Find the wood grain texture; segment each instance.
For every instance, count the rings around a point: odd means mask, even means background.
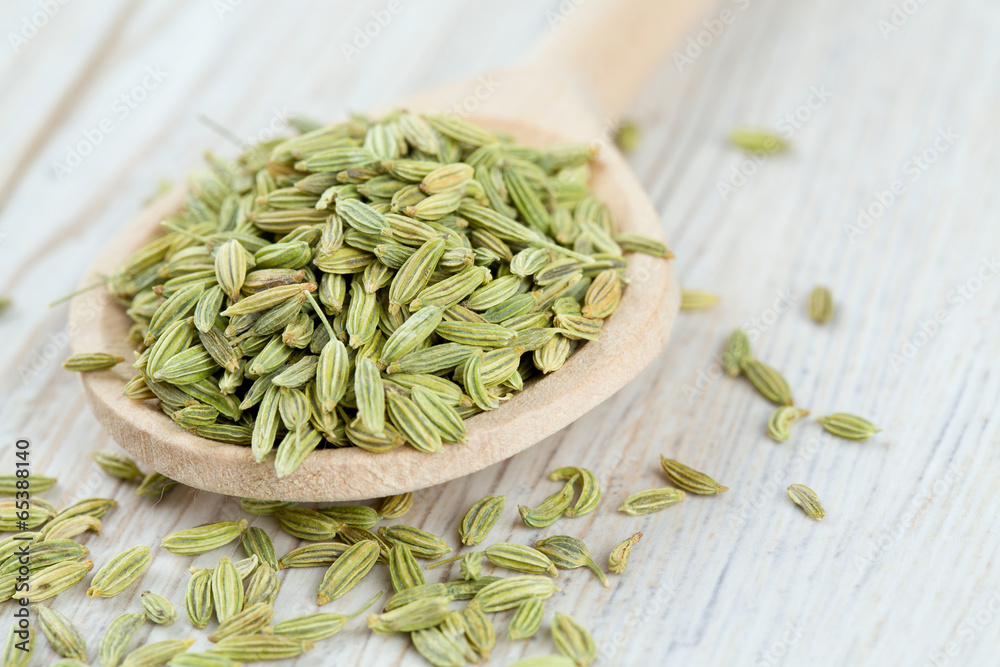
[[[605,665],[991,665],[1000,646],[1000,579],[991,563],[1000,545],[998,491],[1000,312],[997,275],[1000,146],[994,129],[1000,106],[1000,8],[985,0],[938,3],[752,0],[718,3],[708,18],[732,18],[681,67],[668,55],[629,112],[645,130],[631,164],[657,206],[683,285],[720,292],[724,302],[714,310],[680,317],[668,350],[639,379],[546,442],[491,468],[418,494],[414,510],[401,521],[456,539],[460,514],[485,493],[507,494],[509,507],[490,539],[526,542],[561,532],[583,537],[602,564],[613,545],[636,530],[645,532],[625,573],[604,590],[587,570],[564,572],[548,609],[568,611],[593,630]],[[92,451],[112,444],[87,408],[79,384],[57,366],[67,353],[66,310],[43,305],[72,288],[93,256],[136,211],[161,176],[179,179],[207,146],[223,154],[232,150],[194,119],[202,111],[244,137],[257,136],[279,112],[334,118],[351,109],[377,108],[421,89],[514,63],[550,28],[547,12],[559,12],[559,3],[410,3],[348,64],[339,47],[385,3],[239,4],[220,18],[209,1],[68,3],[24,47],[1,60],[4,163],[0,217],[0,286],[17,304],[0,317],[0,462],[10,468],[15,437],[31,439],[35,470],[61,478],[44,496],[61,506],[80,496],[106,495],[120,500],[101,537],[85,539],[98,565],[134,543],[156,544],[170,530],[241,514],[235,500],[177,489],[158,503],[134,498],[131,487],[106,479],[91,462]],[[826,439],[813,421],[795,425],[793,438],[779,446],[763,435],[770,407],[743,381],[720,377],[718,355],[730,329],[743,324],[754,330],[757,355],[785,372],[800,404],[819,414],[845,409],[869,416],[886,431],[865,444]],[[143,580],[116,599],[90,600],[79,590],[51,603],[80,625],[93,655],[106,624],[123,610],[137,611],[140,590],[153,589],[180,605],[189,565],[211,565],[223,552],[183,559],[158,549]],[[585,465],[598,473],[606,496],[597,512],[535,532],[515,521],[514,504],[536,504],[555,488],[543,474],[560,465]],[[668,454],[712,475],[731,489],[720,497],[690,498],[661,514],[633,519],[612,511],[632,491],[663,484],[657,456]],[[313,653],[287,665],[424,665],[401,637],[374,637],[357,621]],[[744,123],[790,132],[793,151],[755,164],[723,141],[729,129]],[[277,617],[309,612],[321,570],[284,573]],[[106,116],[115,126],[73,172],[59,179],[52,166]],[[831,286],[839,311],[830,326],[818,327],[805,316],[804,296],[817,282]],[[170,74],[126,117],[119,120],[110,107],[157,65]],[[813,523],[783,495],[791,482],[807,483],[824,499],[828,518]],[[490,665],[555,650],[545,631],[527,644],[499,643]],[[331,607],[352,611],[389,580],[381,571]],[[6,2],[0,25],[15,32],[36,2]],[[145,642],[190,634],[183,619],[171,627],[143,627],[136,639]],[[281,553],[296,543],[263,518]],[[2,604],[0,629],[7,630],[13,608]],[[41,641],[38,665],[56,659]],[[872,209],[871,221],[858,221],[858,208]]]

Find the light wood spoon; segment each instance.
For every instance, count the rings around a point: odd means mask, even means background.
[[[106,372],[82,374],[83,387],[93,411],[115,441],[144,464],[190,487],[241,497],[304,501],[337,501],[367,499],[420,489],[466,475],[508,458],[561,429],[612,395],[649,365],[666,345],[679,307],[679,289],[671,262],[633,253],[626,272],[629,282],[619,308],[605,323],[598,341],[584,344],[561,369],[534,382],[498,410],[477,415],[468,421],[468,444],[448,446],[442,454],[424,454],[406,445],[381,455],[354,447],[315,451],[292,475],[278,480],[271,460],[255,464],[249,448],[215,442],[199,437],[177,425],[150,402],[135,402],[122,396],[123,385],[135,374],[128,362]],[[413,110],[456,110],[491,128],[509,131],[525,144],[544,145],[562,141],[605,141],[593,166],[593,189],[611,210],[620,230],[662,237],[660,221],[644,190],[607,138],[615,119],[679,36],[701,14],[704,4],[685,0],[581,0],[564,2],[565,13],[526,64],[415,96],[398,105]],[[121,306],[108,296],[89,293],[74,298],[69,316],[73,352],[112,352],[132,360],[132,350],[125,337],[131,323]],[[103,249],[80,284],[94,284],[160,231],[159,221],[180,208],[184,195],[182,187],[148,206]]]

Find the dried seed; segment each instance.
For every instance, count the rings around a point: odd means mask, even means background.
[[[569,658],[579,667],[587,667],[592,664],[596,657],[596,645],[590,633],[571,617],[560,612],[556,612],[551,626],[553,638],[557,647],[562,654]]]
[[[790,498],[805,511],[805,513],[813,519],[820,520],[825,517],[825,511],[816,493],[810,488],[800,484],[793,484],[788,487],[787,492]]]
[[[420,386],[414,386],[411,391],[411,397],[415,405],[434,426],[443,441],[464,444],[468,441],[466,434],[467,430],[463,419],[456,409],[439,394]],[[461,396],[458,402],[462,402]]]
[[[531,597],[524,600],[517,608],[508,625],[508,640],[515,641],[532,637],[540,627],[543,619],[544,607],[542,600],[536,597]]]
[[[57,481],[55,478],[47,477],[40,475],[32,474],[25,476],[15,475],[0,475],[0,496],[15,496],[18,492],[25,491],[35,494],[40,493],[54,486]]]
[[[374,436],[361,428],[358,419],[345,425],[345,434],[347,438],[353,445],[371,452],[380,453],[390,451],[404,444],[406,440],[391,424],[386,424],[382,432]]]
[[[816,286],[810,293],[808,300],[808,312],[811,319],[818,323],[823,324],[828,322],[834,317],[834,305],[830,290],[821,286]]]
[[[250,557],[232,562],[241,580],[244,580],[252,574],[260,562],[256,556],[250,556]]]
[[[684,491],[670,487],[664,487],[640,492],[630,495],[617,510],[633,516],[643,515],[660,511],[681,501],[685,495]]]
[[[410,303],[423,291],[429,280],[435,267],[444,253],[446,244],[444,237],[437,236],[426,241],[405,261],[391,281],[388,295],[390,312],[398,312],[402,305]]]
[[[53,521],[61,521],[76,516],[89,516],[99,519],[111,510],[118,506],[118,501],[110,498],[84,498],[83,500],[79,500],[61,511],[52,518]]]
[[[120,615],[110,623],[101,641],[98,656],[101,663],[105,667],[117,667],[127,652],[129,643],[134,635],[142,625],[146,618],[144,614],[136,613],[132,614],[126,613]]]
[[[724,353],[724,365],[728,374],[733,377],[739,376],[741,370],[741,365],[745,359],[750,358],[751,353],[749,340],[742,329],[735,329],[731,335],[727,343]]]
[[[136,490],[135,494],[140,497],[161,498],[166,492],[177,484],[177,482],[161,474],[154,471],[145,476],[140,485]]]
[[[263,634],[227,637],[216,644],[208,653],[226,657],[231,659],[252,662],[287,659],[295,657],[313,648],[313,643],[278,635],[262,633]]]
[[[300,539],[318,542],[325,542],[330,540],[343,529],[344,524],[333,520],[314,510],[298,507],[291,507],[280,510],[277,514],[282,529],[289,534]]]
[[[617,574],[622,574],[627,566],[629,557],[633,548],[641,539],[643,535],[640,531],[618,544],[611,552],[609,556],[609,570]]]
[[[173,657],[166,663],[167,667],[241,667],[242,663],[236,662],[227,657],[209,653],[191,652],[179,653]]]
[[[177,617],[177,613],[172,604],[164,596],[148,591],[144,591],[141,595],[141,606],[146,617],[152,622],[161,625],[169,625],[176,621]]]
[[[554,481],[577,479],[581,485],[580,494],[573,506],[566,509],[565,516],[573,517],[581,516],[594,510],[601,500],[601,488],[594,474],[589,469],[574,467],[564,467],[551,472],[549,478]]]
[[[622,297],[622,281],[617,271],[609,269],[599,273],[593,280],[591,284],[587,289],[584,300],[584,305],[581,311],[582,317],[602,319],[608,317],[617,309]]]
[[[195,642],[195,638],[182,640],[172,639],[145,645],[133,651],[127,655],[122,663],[122,667],[155,667],[165,664],[176,655],[182,653]]]
[[[564,569],[573,569],[585,566],[596,574],[606,588],[610,582],[590,555],[585,543],[574,537],[563,535],[556,535],[536,542],[535,546],[542,553],[546,555],[557,568]]]
[[[148,567],[151,561],[151,548],[142,544],[129,549],[114,557],[96,573],[87,592],[87,596],[98,597],[112,597],[120,593],[137,579]]]
[[[241,508],[248,513],[258,516],[273,516],[283,509],[296,506],[295,502],[275,501],[268,501],[249,498],[242,498],[240,501]]]
[[[742,371],[758,391],[762,395],[775,404],[791,406],[794,402],[791,390],[786,380],[777,370],[758,360],[748,357],[743,359],[740,365]]]
[[[276,476],[280,478],[285,477],[293,473],[311,452],[316,449],[322,439],[322,434],[311,428],[301,426],[288,432],[278,447],[274,463]]]
[[[423,411],[415,403],[400,392],[393,391],[388,393],[388,414],[394,426],[406,436],[407,442],[417,450],[430,453],[443,451],[441,435],[435,425]]]
[[[680,307],[682,311],[691,311],[708,309],[716,305],[720,300],[720,296],[708,292],[692,290],[682,290]]]
[[[722,486],[710,477],[674,460],[661,456],[661,465],[668,478],[674,485],[687,492],[698,494],[707,495],[722,493],[728,490],[728,487]]]
[[[107,450],[101,450],[93,454],[93,458],[100,468],[107,474],[129,482],[133,482],[142,480],[144,476],[140,471],[134,460],[127,456],[118,452]]]
[[[515,165],[503,169],[503,180],[514,206],[529,226],[543,233],[548,232],[551,222],[549,212],[536,191],[529,183],[523,171]]]
[[[216,278],[221,289],[234,302],[238,300],[246,276],[248,265],[247,252],[237,240],[233,239],[223,243],[217,248],[214,263]]]
[[[422,118],[435,130],[443,135],[456,141],[474,146],[479,146],[496,143],[497,139],[495,134],[454,113],[444,112],[422,113]]]
[[[351,546],[333,563],[324,575],[323,579],[320,584],[317,596],[317,604],[321,606],[340,597],[353,588],[372,568],[378,559],[380,552],[379,545],[367,540],[363,540]]]
[[[382,614],[372,614],[367,617],[367,624],[376,634],[390,634],[400,632],[411,632],[432,627],[443,621],[448,611],[450,599],[446,597],[440,596],[417,600]]]
[[[193,316],[193,324],[198,331],[203,333],[207,332],[213,328],[219,313],[222,309],[222,305],[225,298],[225,294],[220,286],[213,286],[203,291],[197,301]]]
[[[8,537],[0,541],[0,563],[6,565],[11,557],[20,553],[23,548],[29,548],[38,541],[41,536],[40,532],[29,532],[25,531]]]
[[[93,567],[93,561],[88,560],[81,562],[63,562],[55,563],[31,575],[28,580],[27,592],[20,597],[31,603],[43,601],[61,593],[80,582],[83,578]]]
[[[152,388],[150,381],[169,359],[187,349],[192,341],[193,335],[192,321],[181,319],[170,324],[156,340],[149,349],[149,354],[144,373],[146,377],[147,384]]]
[[[482,565],[482,554],[479,552],[471,552],[466,554],[462,558],[460,568],[460,572],[463,578],[468,581],[476,580],[481,577]]]
[[[544,373],[550,373],[555,371],[562,367],[571,352],[570,340],[564,336],[556,334],[549,341],[533,352],[533,361],[536,367]]]
[[[337,198],[335,207],[337,215],[347,224],[363,233],[392,239],[392,231],[384,216],[371,207],[358,199],[346,198]]]
[[[394,546],[401,544],[407,546],[416,558],[432,559],[441,557],[452,550],[443,539],[425,531],[410,526],[400,525],[379,528],[378,533],[382,538]]]
[[[409,353],[395,362],[388,365],[386,372],[392,374],[404,373],[419,374],[434,373],[453,368],[465,362],[479,350],[473,347],[454,343],[445,343],[436,345]]]
[[[468,296],[477,288],[490,281],[491,273],[487,267],[471,266],[474,256],[471,250],[462,248],[458,248],[443,254],[440,266],[444,267],[446,262],[451,254],[458,253],[456,264],[451,270],[457,271],[454,275],[424,288],[409,302],[409,311],[415,312],[425,307],[432,306],[439,306],[445,308],[451,308]],[[460,339],[454,342],[465,342]]]
[[[377,314],[378,304],[376,296],[365,291],[361,280],[353,279],[351,285],[351,294],[347,312],[346,329],[349,336],[349,343],[352,348],[362,347],[372,340],[377,331],[378,318]]]
[[[564,486],[561,490],[549,496],[539,505],[534,509],[523,506],[518,507],[523,522],[530,527],[537,528],[549,526],[560,518],[572,504],[574,493],[574,485],[577,477],[573,476]]]
[[[424,585],[426,581],[424,574],[408,546],[402,544],[398,544],[393,546],[389,553],[389,571],[394,590],[398,592],[418,586]]]
[[[489,583],[478,592],[473,599],[484,612],[489,613],[513,609],[529,598],[547,599],[560,590],[549,578],[535,575],[523,575],[503,579]]]
[[[239,367],[241,356],[234,348],[221,329],[217,328],[211,328],[205,332],[199,332],[199,339],[205,351],[217,365],[232,373]],[[177,357],[173,357],[157,374],[157,379],[165,378],[164,374],[170,365],[175,363]],[[206,363],[206,367],[212,367]]]
[[[463,616],[465,633],[469,643],[474,650],[478,652],[484,661],[488,660],[495,643],[495,630],[492,623],[477,604],[468,606],[461,612]]]
[[[769,131],[757,128],[741,127],[733,130],[728,137],[733,145],[746,151],[755,153],[774,154],[787,150],[790,146],[785,140]]]
[[[263,561],[252,573],[246,583],[243,606],[243,610],[258,603],[262,602],[272,605],[280,587],[280,582],[276,570]]]
[[[500,325],[487,323],[459,322],[442,321],[436,328],[436,333],[443,338],[453,342],[476,347],[505,347],[510,344],[516,333]]]
[[[102,528],[102,522],[98,519],[88,515],[79,515],[50,521],[41,531],[43,540],[48,541],[69,539],[77,536],[87,531],[91,531],[100,535]]]
[[[277,434],[280,402],[279,387],[271,386],[265,390],[259,406],[251,437],[251,449],[256,463],[261,463],[273,449]]]
[[[170,417],[181,426],[188,429],[195,429],[213,425],[219,416],[219,412],[216,409],[206,405],[198,405],[196,406],[191,406],[175,412]]]
[[[451,667],[465,665],[467,661],[462,649],[449,637],[445,633],[441,627],[431,627],[416,631],[411,633],[410,637],[414,647],[428,662],[438,667]]]
[[[86,660],[86,646],[83,637],[74,625],[65,615],[53,609],[35,604],[34,608],[40,629],[46,637],[54,651],[64,657],[73,659]]]
[[[442,320],[444,309],[438,306],[424,307],[412,315],[399,327],[391,334],[384,344],[380,354],[380,361],[383,365],[387,366],[422,345],[431,335]]]
[[[332,412],[344,395],[348,387],[349,370],[350,362],[346,346],[340,341],[334,338],[325,345],[319,357],[316,372],[316,387],[317,397],[325,410]]]
[[[71,356],[64,360],[62,367],[67,370],[77,372],[94,372],[108,370],[124,360],[124,357],[105,353],[79,353]]]
[[[185,608],[188,617],[192,625],[197,628],[202,629],[206,627],[214,612],[214,604],[212,590],[212,569],[202,569],[193,572],[186,589]]]
[[[473,505],[462,520],[459,530],[462,543],[468,546],[473,546],[482,542],[501,514],[505,504],[506,496],[487,496]]]
[[[774,410],[769,418],[767,431],[769,436],[773,439],[779,442],[787,440],[790,436],[790,425],[811,413],[807,410],[788,406],[783,406]]]
[[[385,423],[385,393],[379,371],[374,361],[367,359],[360,359],[356,366],[354,386],[359,417],[364,428],[373,435],[382,431]]]
[[[123,388],[122,395],[132,400],[141,401],[155,399],[156,395],[147,384],[143,376],[140,374],[132,378]]]
[[[35,634],[34,628],[30,624],[21,629],[16,625],[12,625],[3,651],[2,660],[3,667],[28,667],[32,657],[34,648]],[[108,667],[115,667],[113,664]]]
[[[871,421],[849,413],[836,413],[816,419],[828,431],[836,436],[847,439],[859,441],[866,440],[876,433],[881,432]]]
[[[261,313],[290,300],[295,300],[301,303],[305,301],[305,292],[311,292],[316,290],[318,286],[314,283],[301,283],[303,284],[280,285],[245,297],[219,314],[225,317],[255,313]]]
[[[475,579],[466,579],[449,581],[445,583],[446,595],[453,600],[471,600],[484,588],[493,582],[501,580],[503,577],[493,576],[482,576]]]
[[[220,622],[218,629],[208,637],[209,641],[215,643],[231,636],[242,636],[255,634],[268,625],[273,618],[274,612],[271,606],[263,601],[241,610],[236,614]]]
[[[674,253],[670,250],[666,244],[656,239],[641,234],[631,233],[619,233],[614,236],[614,240],[624,252],[637,252],[667,259],[671,259],[675,257]]]
[[[277,560],[272,542],[268,534],[262,529],[258,527],[249,527],[241,534],[241,543],[248,556],[252,556],[256,555],[261,562],[266,563],[274,569],[278,569]]]
[[[406,514],[412,506],[413,498],[413,493],[405,493],[384,498],[378,510],[379,514],[386,519],[391,519],[398,518]]]
[[[206,524],[192,528],[173,532],[167,535],[161,543],[162,547],[173,554],[188,555],[200,554],[226,545],[240,537],[241,533],[247,526],[247,521],[242,519],[237,521],[225,521]]]
[[[390,597],[385,606],[385,611],[391,611],[408,605],[414,602],[424,600],[440,597],[446,597],[454,599],[449,593],[448,585],[444,583],[434,583],[415,586],[396,593]]]
[[[483,380],[483,370],[484,360],[482,352],[477,352],[465,363],[462,375],[462,380],[466,390],[477,407],[482,410],[492,410],[498,407],[499,403],[489,392]]]
[[[488,309],[481,313],[481,317],[489,323],[501,323],[530,314],[534,305],[534,297],[529,294],[518,294]]]
[[[34,498],[27,501],[27,507],[24,507],[25,500],[18,501],[11,499],[0,501],[0,531],[5,532],[37,528],[44,525],[54,517],[55,513],[49,504]]]
[[[271,629],[274,635],[283,636],[302,641],[317,641],[334,635],[344,628],[347,622],[367,610],[383,594],[379,592],[360,609],[352,614],[346,615],[331,613],[315,613],[290,619],[277,624]]]
[[[419,388],[431,393],[436,397],[450,406],[458,405],[463,399],[462,387],[447,379],[435,375],[425,374],[398,373],[393,375],[389,380],[394,384],[399,385],[406,389],[413,391]]]
[[[558,573],[556,567],[550,559],[543,553],[528,546],[512,543],[499,543],[487,547],[483,553],[490,562],[499,567],[532,574],[548,574],[555,577]]]
[[[278,569],[305,567],[311,567],[328,566],[335,562],[339,556],[345,552],[351,545],[338,542],[317,542],[305,545],[296,548],[287,553],[278,560]]]
[[[371,507],[358,505],[341,505],[318,508],[316,509],[323,515],[347,525],[365,529],[371,529],[379,522],[380,518],[379,514]]]
[[[6,558],[0,567],[0,599],[6,600],[14,596],[17,585],[23,582],[25,577],[54,565],[77,561],[89,555],[89,549],[69,539],[41,539],[37,541],[27,539],[18,543],[19,547]],[[23,532],[15,537],[23,537]]]
[[[211,593],[216,617],[221,623],[234,616],[240,612],[243,606],[244,596],[244,591],[241,577],[235,566],[229,558],[223,556],[211,575]]]
[[[446,615],[444,620],[438,627],[443,637],[456,648],[465,661],[474,663],[478,663],[479,657],[468,638],[466,632],[467,628],[464,614],[459,611],[449,611]]]

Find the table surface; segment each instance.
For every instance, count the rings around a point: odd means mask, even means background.
[[[487,493],[508,495],[508,508],[490,538],[530,543],[539,536],[516,521],[515,504],[535,504],[555,489],[544,473],[561,465],[581,465],[596,471],[606,498],[597,512],[540,531],[582,536],[602,565],[614,544],[636,531],[645,533],[625,573],[604,590],[586,569],[560,573],[561,591],[546,606],[571,613],[594,632],[602,664],[991,665],[1000,646],[1000,577],[990,566],[1000,540],[998,490],[998,272],[1000,188],[990,184],[1000,166],[995,120],[1000,116],[1000,6],[991,2],[725,0],[658,69],[628,112],[644,130],[631,164],[659,210],[684,286],[715,291],[724,299],[714,310],[682,314],[668,349],[641,377],[591,413],[534,448],[475,475],[417,493],[413,511],[401,520],[457,541],[457,526],[467,507]],[[12,470],[15,438],[29,439],[34,470],[60,479],[43,497],[58,505],[95,494],[119,500],[100,537],[85,538],[97,565],[137,542],[155,545],[170,531],[241,513],[235,500],[180,487],[155,504],[99,472],[90,455],[113,444],[88,411],[77,379],[58,366],[67,353],[66,308],[45,305],[73,288],[93,254],[142,206],[162,178],[178,182],[206,148],[230,156],[234,148],[196,119],[204,113],[246,141],[265,136],[291,114],[335,119],[350,111],[382,106],[417,90],[512,63],[546,32],[558,2],[409,2],[356,54],[343,49],[387,2],[242,3],[236,0],[66,2],[46,18],[34,0],[5,1],[0,20],[8,44],[0,49],[0,288],[15,304],[0,317],[0,461]],[[800,404],[819,414],[845,410],[869,416],[885,430],[866,444],[831,439],[812,420],[798,424],[790,441],[778,445],[764,435],[771,407],[746,382],[721,375],[718,356],[730,330],[741,324],[753,333],[756,355],[784,371]],[[138,610],[140,590],[157,590],[182,608],[188,566],[213,564],[222,552],[181,558],[154,547],[153,563],[141,582],[113,600],[86,599],[82,586],[53,600],[82,630],[93,656],[107,623],[120,612]],[[706,471],[731,488],[718,497],[692,497],[662,513],[634,519],[613,511],[628,493],[662,484],[661,453]],[[293,664],[424,665],[402,636],[373,636],[359,619]],[[793,144],[788,153],[757,161],[726,144],[726,132],[742,123],[774,128]],[[313,611],[319,569],[283,572],[277,618]],[[527,643],[505,642],[505,617],[497,617],[500,638],[491,665],[555,651],[547,629]],[[805,316],[805,296],[815,284],[830,285],[838,306],[834,322],[820,327]],[[826,520],[813,523],[784,494],[793,481],[815,488],[828,508]],[[352,611],[389,582],[381,570],[329,608]],[[183,620],[169,627],[143,626],[141,642],[203,635]],[[280,554],[296,543],[264,518]],[[4,634],[14,605],[0,605]],[[55,660],[42,640],[38,664]]]

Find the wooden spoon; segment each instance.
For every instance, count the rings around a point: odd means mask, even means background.
[[[679,305],[679,289],[671,262],[633,253],[626,272],[629,282],[619,308],[605,323],[599,341],[584,344],[561,369],[534,382],[498,410],[477,415],[468,421],[468,444],[447,446],[443,453],[430,455],[406,446],[378,455],[355,447],[315,451],[292,475],[278,480],[271,460],[256,464],[248,448],[206,440],[177,425],[150,402],[135,402],[122,396],[123,385],[135,374],[127,362],[110,371],[80,375],[93,412],[118,444],[143,463],[183,484],[231,496],[302,501],[337,501],[367,499],[416,490],[466,475],[508,458],[561,429],[606,399],[641,372],[666,346]],[[563,3],[567,10],[530,59],[517,67],[415,96],[399,105],[414,110],[456,110],[491,128],[508,131],[526,144],[544,145],[562,141],[605,141],[593,167],[593,186],[597,195],[609,206],[620,229],[662,237],[660,221],[644,191],[617,150],[607,140],[615,119],[681,32],[699,15],[703,5],[685,0],[582,0]],[[73,352],[112,352],[132,360],[132,350],[125,337],[131,322],[113,298],[94,292],[74,298],[69,320]],[[105,247],[89,269],[81,284],[93,284],[160,231],[159,221],[180,208],[185,194],[181,187],[147,207]]]

